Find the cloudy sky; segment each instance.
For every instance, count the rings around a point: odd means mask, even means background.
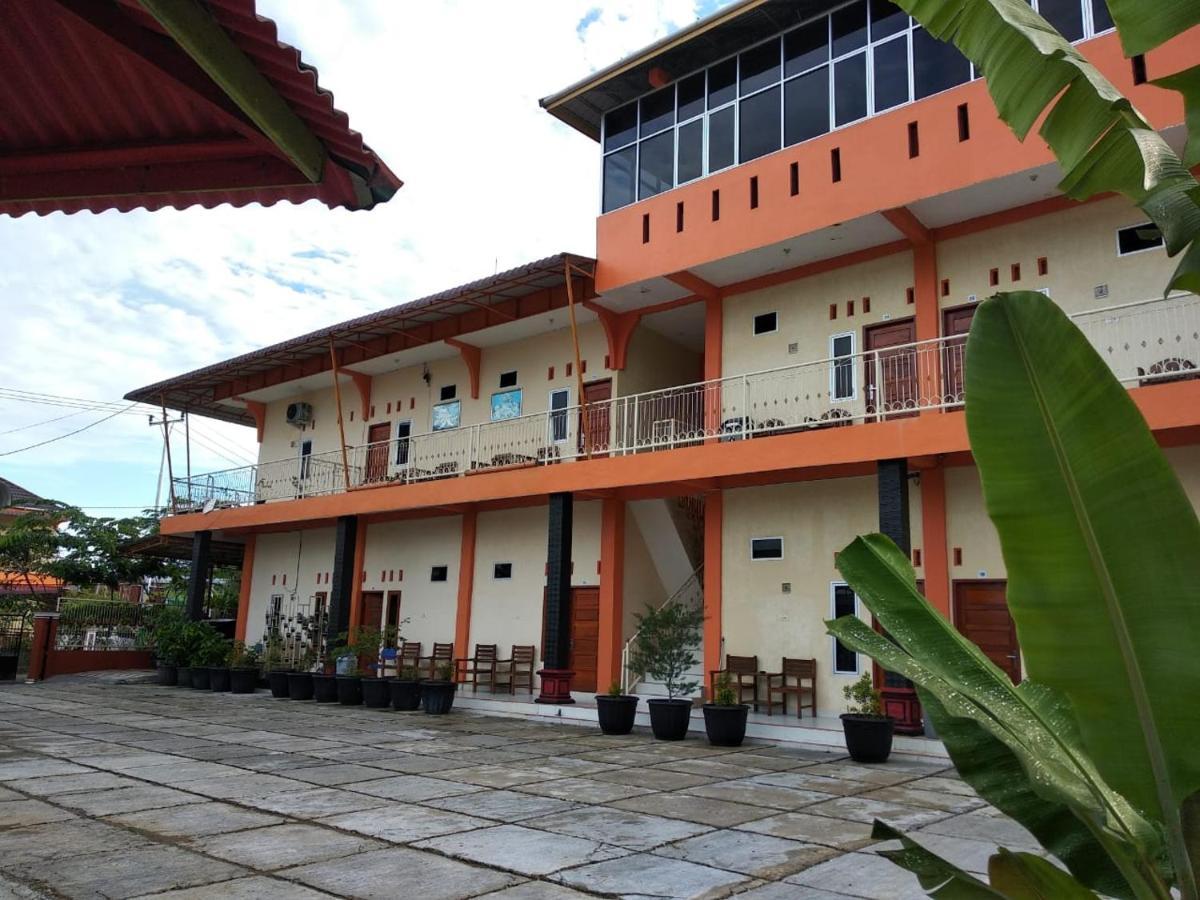
[[[390,202],[370,212],[331,211],[315,203],[259,208],[0,217],[0,474],[37,493],[108,515],[126,515],[155,502],[163,439],[142,414],[125,413],[80,434],[22,451],[102,418],[105,412],[16,401],[12,390],[111,402],[119,400],[128,390],[376,309],[389,306],[560,251],[592,253],[599,191],[597,145],[539,110],[538,99],[725,4],[723,0],[558,0],[436,0],[423,4],[385,0],[258,0],[258,10],[278,23],[281,39],[298,47],[355,127],[406,184]],[[193,470],[204,471],[244,464],[257,453],[250,430],[196,418],[193,422]]]

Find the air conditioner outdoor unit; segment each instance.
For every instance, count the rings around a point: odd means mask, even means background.
[[[312,421],[313,415],[313,409],[311,404],[302,402],[288,404],[286,415],[286,419],[288,424],[298,428],[307,425]]]

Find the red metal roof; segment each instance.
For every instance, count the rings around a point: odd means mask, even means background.
[[[316,70],[302,62],[299,50],[278,41],[275,23],[256,14],[254,0],[208,0],[203,8],[324,148],[327,158],[320,183],[312,183],[293,162],[136,0],[101,3],[89,0],[0,0],[0,209],[1,214],[65,211],[231,205],[317,199],[335,207],[368,208],[389,198],[402,183],[349,126],[347,115],[334,107],[332,94],[318,86]]]

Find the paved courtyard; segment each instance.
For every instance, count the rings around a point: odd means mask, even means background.
[[[922,842],[974,872],[982,872],[997,840],[1013,848],[1036,848],[1030,836],[981,802],[943,763],[902,757],[875,768],[854,765],[842,754],[790,745],[717,749],[694,737],[682,743],[655,742],[648,733],[606,738],[595,729],[455,712],[446,717],[332,706],[152,686],[54,682],[0,688],[0,896],[225,898],[408,897],[433,900],[486,896],[500,900],[568,900],[581,897],[714,898],[736,895],[751,900],[923,897],[914,879],[871,851],[870,822],[877,817],[916,833]]]

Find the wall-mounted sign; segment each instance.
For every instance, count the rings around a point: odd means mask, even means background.
[[[522,389],[518,388],[510,390],[493,393],[491,397],[491,421],[499,421],[519,417],[522,409]]]
[[[434,405],[432,411],[432,430],[436,431],[457,428],[461,423],[461,400],[454,400]]]

